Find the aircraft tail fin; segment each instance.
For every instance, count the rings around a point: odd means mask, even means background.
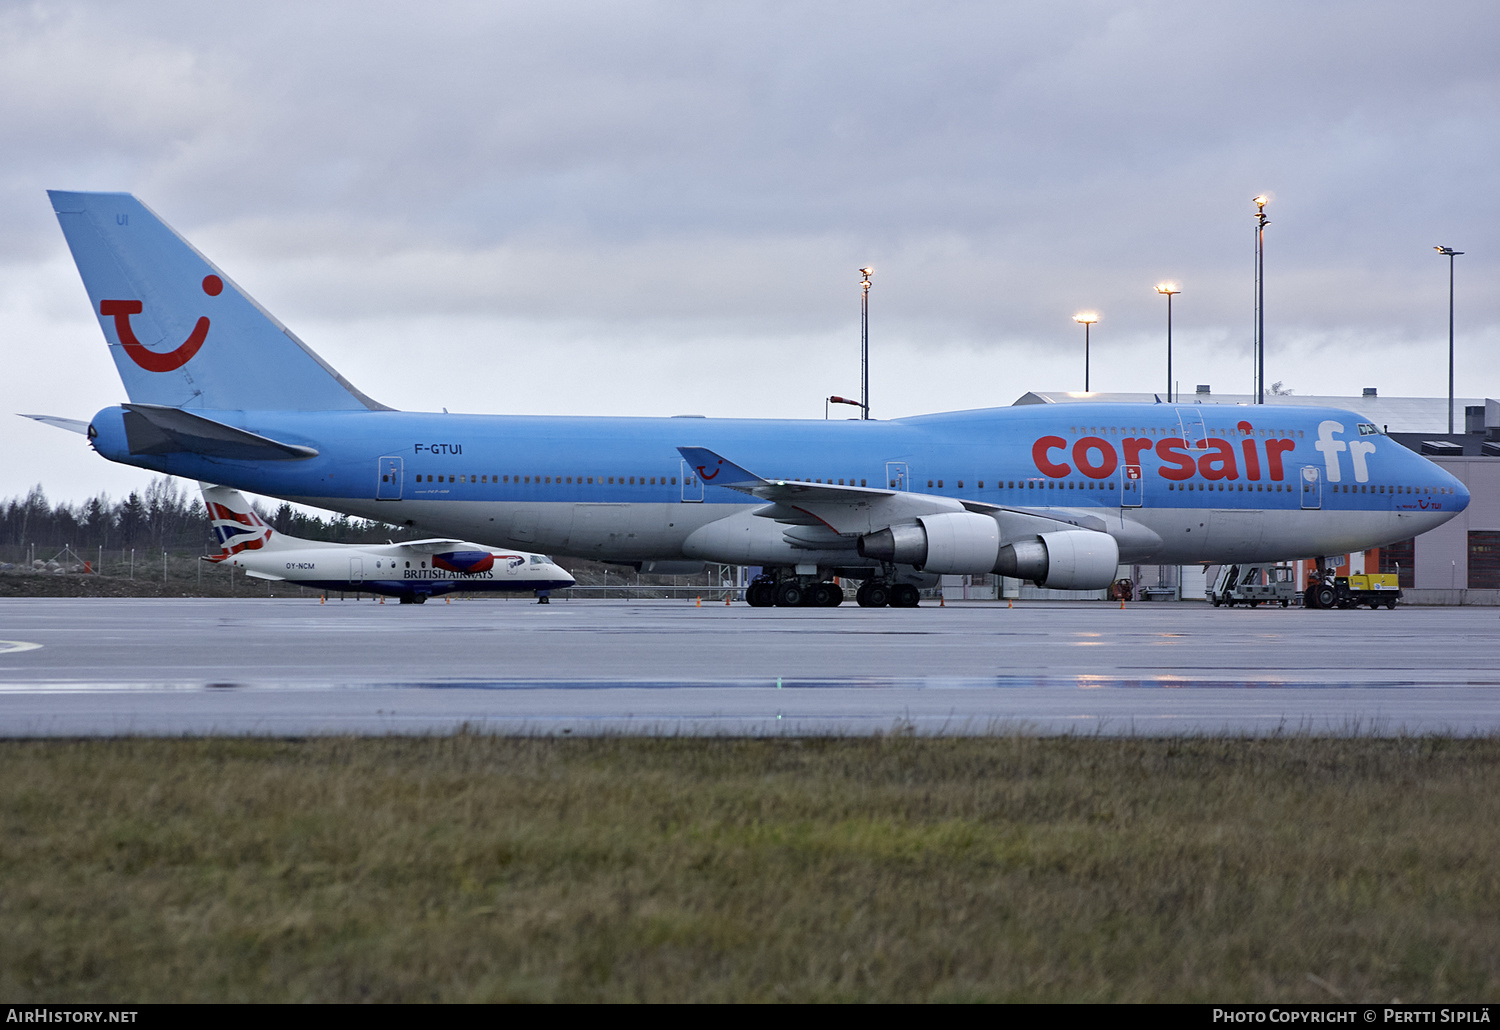
[[[220,545],[220,553],[206,559],[217,562],[246,550],[276,550],[290,547],[300,542],[277,532],[257,513],[243,494],[236,490],[204,483],[199,483],[214,534]]]
[[[385,409],[353,386],[132,194],[49,191],[53,206],[130,400],[145,404],[224,410],[348,410]]]

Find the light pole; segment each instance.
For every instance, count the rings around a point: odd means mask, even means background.
[[[1155,289],[1158,293],[1166,296],[1168,316],[1167,325],[1167,383],[1168,403],[1173,402],[1172,353],[1172,297],[1181,292],[1176,282],[1165,282],[1156,285]]]
[[[862,384],[861,401],[862,419],[869,419],[869,372],[868,349],[868,299],[873,269],[868,266],[860,269],[863,277],[861,283],[861,337],[862,341],[861,352]]]
[[[1089,356],[1090,348],[1090,327],[1100,319],[1097,313],[1091,312],[1076,314],[1073,319],[1085,326],[1085,393],[1090,392]]]
[[[1264,378],[1264,279],[1263,246],[1264,228],[1269,220],[1264,214],[1264,208],[1270,198],[1265,195],[1258,195],[1251,201],[1257,205],[1255,260],[1255,340],[1254,351],[1256,404],[1264,404]]]
[[[1454,257],[1464,254],[1446,246],[1436,246],[1435,249],[1439,254],[1450,258],[1449,324],[1448,367],[1448,435],[1454,434],[1454,410],[1455,406],[1454,395]]]

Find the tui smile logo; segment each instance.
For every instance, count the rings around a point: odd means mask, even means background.
[[[140,300],[105,300],[100,302],[100,315],[114,317],[116,333],[127,355],[140,367],[151,372],[169,372],[182,367],[195,355],[205,342],[210,325],[209,317],[200,317],[187,338],[182,344],[167,353],[148,350],[135,336],[130,320],[131,315],[142,312],[143,306]],[[210,274],[202,280],[202,290],[210,297],[218,296],[223,291],[223,281],[218,275]]]

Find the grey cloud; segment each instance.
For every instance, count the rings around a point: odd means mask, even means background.
[[[1180,279],[1182,332],[1248,343],[1251,194],[1272,189],[1268,287],[1275,331],[1317,351],[1363,333],[1395,342],[1430,340],[1446,286],[1432,244],[1460,246],[1466,323],[1477,332],[1500,322],[1493,282],[1497,215],[1491,169],[1497,162],[1497,20],[1489,3],[1073,3],[1049,4],[269,4],[246,6],[74,4],[7,7],[0,16],[0,130],[13,143],[0,158],[0,199],[16,231],[0,244],[0,259],[29,263],[61,247],[40,191],[50,185],[133,189],[289,320],[470,316],[587,325],[594,336],[637,347],[643,326],[663,344],[848,329],[858,264],[877,265],[877,310],[889,335],[922,347],[1022,348],[1071,340],[1073,310],[1099,307],[1104,331],[1148,339],[1163,321],[1154,281]]]

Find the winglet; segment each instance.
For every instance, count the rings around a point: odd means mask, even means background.
[[[725,487],[747,491],[767,481],[708,449],[699,447],[678,447],[679,451],[690,467],[694,469],[706,485]]]

